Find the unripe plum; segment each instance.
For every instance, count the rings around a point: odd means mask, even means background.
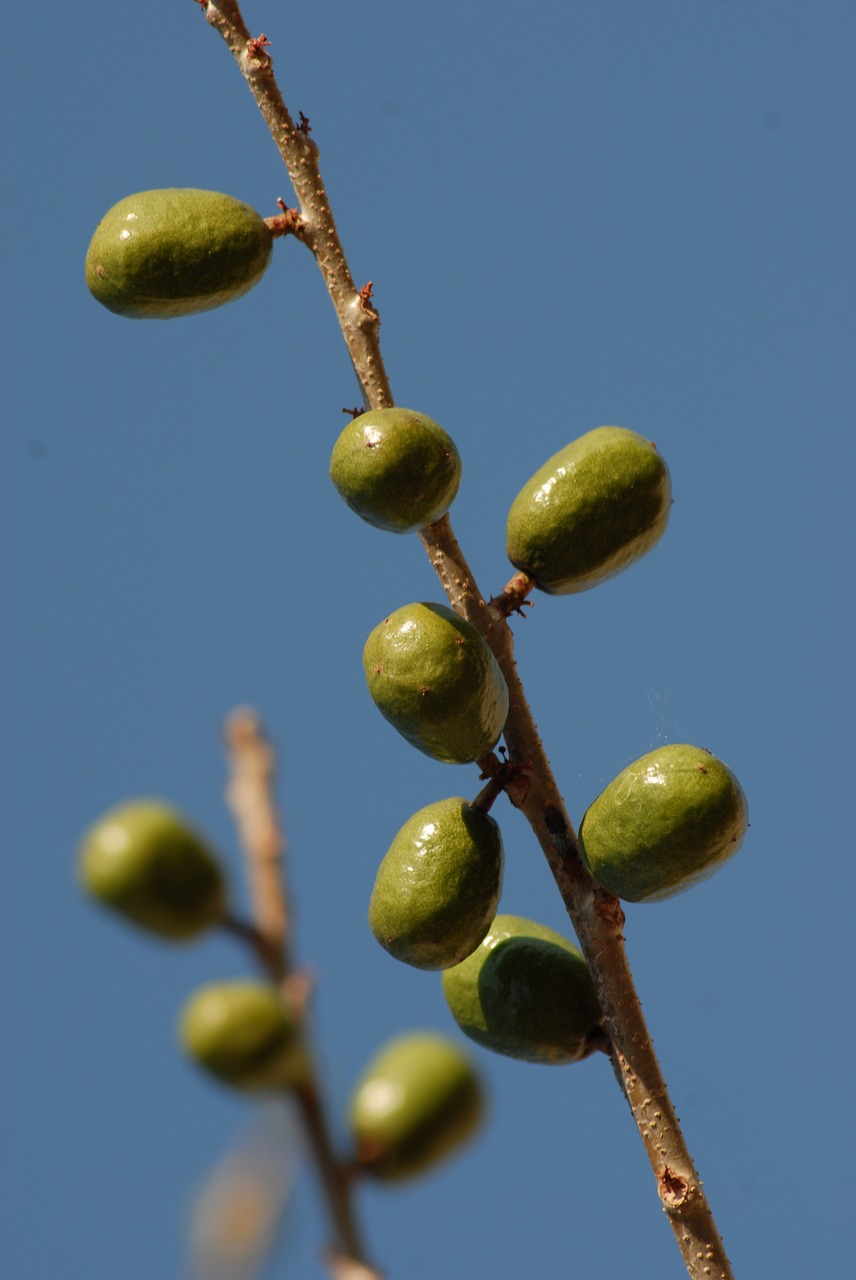
[[[120,200],[101,219],[91,240],[86,257],[86,280],[92,295],[109,310],[130,318],[172,318],[212,309],[244,295],[261,279],[270,261],[274,236],[264,219],[248,205],[223,193],[189,188],[147,190]]]
[[[655,901],[668,898],[707,878],[739,850],[748,826],[748,807],[742,788],[730,768],[707,751],[687,744],[667,744],[652,751],[624,769],[589,806],[579,827],[580,853],[595,879],[606,889],[629,902]]]
[[[379,943],[396,958],[421,969],[438,970],[459,963],[477,947],[493,921],[501,892],[503,865],[503,846],[498,824],[491,816],[459,797],[433,803],[415,813],[396,835],[379,868],[369,906],[369,924]]]
[[[368,523],[380,529],[401,534],[414,532],[434,522],[446,513],[457,493],[461,472],[461,460],[453,441],[443,429],[427,415],[403,408],[382,408],[368,411],[355,418],[341,433],[333,449],[330,465],[330,476],[339,494],[350,507]]]
[[[223,917],[226,904],[225,882],[219,864],[203,840],[176,810],[161,802],[148,800],[124,804],[109,812],[85,834],[80,853],[79,874],[83,886],[96,899],[135,924],[164,938],[181,941],[199,934]]]
[[[483,1095],[479,1079],[468,1057],[448,1037],[426,1032],[403,1035],[385,1045],[369,1065],[351,1097],[349,1123],[360,1167],[380,1181],[398,1181],[423,1173],[453,1153],[475,1132],[483,1112]]]
[[[507,553],[513,565],[530,575],[544,592],[557,594],[575,593],[594,587],[628,567],[654,546],[665,531],[672,501],[669,473],[654,444],[626,428],[606,426],[590,431],[550,458],[520,491],[509,512],[506,535]]]
[[[414,603],[398,609],[371,632],[364,649],[363,660],[368,689],[381,714],[413,745],[431,757],[449,763],[473,762],[491,751],[501,735],[508,713],[508,690],[502,672],[486,642],[471,624],[445,605]]]

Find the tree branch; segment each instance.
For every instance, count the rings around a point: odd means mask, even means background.
[[[307,121],[296,126],[283,100],[272,70],[272,61],[265,44],[251,37],[236,0],[208,0],[204,10],[207,22],[216,28],[227,44],[256,101],[286,167],[299,202],[302,225],[300,237],[311,250],[322,273],[368,408],[392,406],[393,401],[379,346],[380,319],[369,300],[370,294],[356,288],[337,230],[318,164],[318,148],[309,136]]]
[[[485,601],[453,533],[447,515],[419,535],[452,606],[478,629],[492,649],[509,685],[510,711],[504,735],[511,764],[517,766],[513,784],[506,787],[510,799],[525,814],[543,850],[593,976],[603,1011],[613,1068],[629,1104],[651,1164],[662,1201],[692,1280],[733,1280],[733,1274],[707,1200],[672,1106],[631,976],[622,933],[624,917],[619,901],[594,883],[579,857],[576,835],[543,748],[517,672],[508,613],[519,612],[533,584],[525,575],[515,575],[493,604]],[[267,46],[251,39],[235,0],[207,0],[206,17],[226,41],[250,87],[292,178],[306,228],[304,239],[318,260],[368,407],[393,405],[378,341],[378,318],[370,304],[370,290],[356,291],[319,172],[317,147],[291,120],[275,80]]]
[[[268,976],[279,986],[285,1006],[300,1024],[310,1069],[307,1081],[291,1091],[296,1104],[322,1188],[336,1247],[331,1253],[331,1275],[342,1275],[346,1261],[355,1267],[354,1274],[380,1280],[365,1258],[352,1200],[351,1167],[336,1158],[320,1085],[320,1074],[307,1036],[306,1013],[308,982],[294,967],[291,919],[283,869],[285,842],[273,795],[275,758],[256,714],[243,708],[228,717],[225,735],[231,761],[231,775],[226,794],[241,838],[247,868],[255,925],[251,928],[231,919],[225,927],[248,940]]]
[[[446,516],[419,535],[453,606],[481,632],[496,657],[509,686],[510,708],[504,734],[510,765],[520,765],[525,787],[517,780],[508,797],[526,816],[543,850],[593,976],[603,1014],[613,1068],[633,1114],[656,1179],[661,1202],[668,1216],[692,1280],[733,1280],[733,1274],[701,1182],[690,1155],[657,1058],[631,974],[623,937],[624,914],[618,899],[601,888],[591,877],[580,858],[575,832],[545,752],[516,668],[512,630],[499,612],[482,597]]]

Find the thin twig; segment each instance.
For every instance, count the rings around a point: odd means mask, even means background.
[[[599,994],[614,1070],[628,1101],[654,1171],[660,1196],[692,1280],[733,1280],[733,1275],[704,1191],[671,1104],[631,976],[622,933],[624,917],[618,900],[595,884],[580,860],[574,831],[542,745],[516,669],[512,634],[505,615],[520,609],[533,584],[516,574],[493,606],[483,599],[446,516],[420,535],[452,606],[478,629],[494,651],[510,689],[510,710],[505,732],[510,762],[519,767],[512,800],[525,814],[542,847],[590,967]],[[235,0],[207,0],[206,17],[226,41],[250,87],[288,169],[306,225],[305,240],[321,266],[368,408],[393,404],[379,346],[377,315],[363,291],[356,292],[319,172],[317,147],[292,122],[274,78],[268,50],[252,40]]]
[[[364,1251],[353,1205],[351,1167],[336,1157],[320,1085],[320,1074],[309,1042],[306,1013],[309,986],[305,976],[294,968],[292,928],[284,870],[285,839],[274,799],[275,756],[255,712],[242,709],[228,717],[225,732],[232,767],[226,794],[239,832],[248,873],[254,924],[249,926],[230,918],[224,926],[250,944],[265,971],[279,988],[290,1013],[300,1025],[310,1070],[306,1081],[290,1092],[295,1101],[323,1192],[337,1250],[334,1256],[346,1258],[372,1276]]]
[[[380,317],[368,300],[370,286],[356,287],[337,230],[318,164],[318,148],[304,123],[295,126],[274,77],[268,46],[251,37],[236,0],[209,0],[205,7],[206,21],[218,30],[232,53],[256,101],[288,171],[300,205],[301,239],[311,250],[322,273],[368,408],[391,406],[393,401],[379,346]]]

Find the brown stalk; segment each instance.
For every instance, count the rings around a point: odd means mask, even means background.
[[[511,764],[519,767],[515,785],[506,788],[511,799],[525,814],[543,850],[591,970],[600,999],[613,1069],[629,1104],[652,1167],[660,1197],[692,1280],[733,1280],[733,1274],[702,1185],[675,1115],[632,979],[622,935],[624,916],[618,900],[595,884],[579,858],[576,835],[543,748],[516,669],[508,612],[519,612],[533,584],[523,575],[516,575],[492,605],[481,594],[446,516],[419,535],[451,604],[479,630],[495,654],[510,689],[510,711],[504,735]],[[207,0],[206,17],[226,41],[250,87],[288,169],[308,230],[304,239],[318,259],[368,407],[383,407],[393,403],[379,347],[377,318],[365,292],[356,292],[320,175],[317,148],[292,122],[274,78],[269,54],[252,41],[235,0]]]

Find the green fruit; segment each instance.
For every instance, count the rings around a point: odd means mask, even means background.
[[[461,460],[453,441],[439,425],[426,415],[402,408],[373,409],[354,419],[342,432],[333,449],[330,466],[330,476],[341,497],[359,515],[370,524],[382,530],[403,534],[414,532],[436,521],[447,512],[457,493],[461,474]]]
[[[626,768],[611,782],[586,811],[579,829],[580,853],[594,878],[606,889],[629,902],[655,901],[668,898],[708,877],[739,849],[748,826],[748,804],[738,781],[729,768],[706,750],[689,745],[674,744],[657,748]]]
[[[298,1029],[285,1010],[276,988],[260,982],[236,981],[206,986],[195,993],[183,1008],[178,1031],[185,1051],[210,1074],[224,1084],[247,1091],[290,1089],[306,1078],[307,1062]]]
[[[131,318],[173,318],[207,310],[239,298],[261,280],[270,260],[274,235],[259,214],[248,205],[229,196],[213,191],[180,188],[145,191],[125,198],[111,208],[97,226],[86,256],[86,280],[92,295],[109,310]]]
[[[420,1174],[450,1154],[472,1134],[480,1120],[483,1108],[481,1084],[468,1058],[447,1038],[431,1033],[413,1033],[390,1041],[371,1062],[351,1098],[349,1120],[360,1166],[379,1180],[394,1181]]]
[[[551,458],[522,489],[512,505],[507,522],[507,554],[514,565],[534,578],[539,589],[556,594],[576,593],[595,586],[623,570],[653,547],[665,531],[671,504],[671,485],[668,471],[654,444],[633,432],[620,427],[604,426],[588,432]]]
[[[396,958],[421,969],[438,970],[459,963],[477,947],[493,921],[502,888],[503,848],[499,826],[490,816],[461,798],[451,798],[429,805],[412,816],[395,837],[379,868],[369,907],[369,924],[379,943]]]
[[[484,1047],[510,1057],[536,1063],[569,1063],[585,1058],[593,1049],[601,1015],[590,972],[579,950],[554,930],[514,915],[498,915],[480,947],[463,962],[443,973],[443,990],[451,1012],[463,1032]]]
[[[105,815],[85,836],[80,853],[79,876],[90,894],[137,925],[163,937],[178,940],[194,936],[223,918],[227,898],[223,876],[219,865],[199,835],[187,825],[181,815],[167,805],[151,800],[122,805]]]
[[[508,712],[508,690],[500,668],[484,640],[472,626],[447,606],[416,602],[398,609],[371,632],[364,649],[363,660],[369,692],[380,712],[410,743],[431,757],[449,763],[470,763],[487,754],[498,743]]]

